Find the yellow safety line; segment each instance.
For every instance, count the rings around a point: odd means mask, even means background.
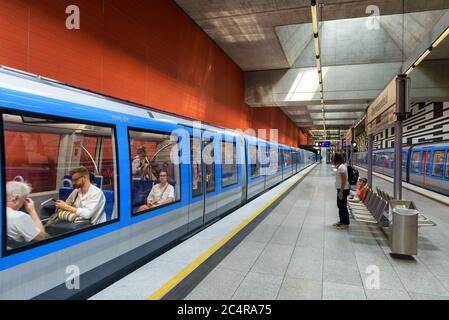
[[[147,298],[147,300],[159,300],[163,297],[178,284],[192,272],[200,265],[211,256],[219,249],[223,246],[231,239],[240,231],[278,199],[285,193],[295,184],[301,181],[313,168],[309,168],[311,169],[301,177],[298,178],[293,182],[286,187],[286,188],[271,199],[263,206],[255,212],[238,226],[238,227],[225,236],[223,239],[216,243],[203,254],[194,261],[187,266],[171,279],[156,291]]]
[[[425,193],[416,189],[411,188],[413,187],[418,188],[420,187],[414,186],[410,187],[406,185],[403,184],[403,188],[407,189],[408,190],[419,194],[423,196],[431,199],[446,205],[449,206],[449,202],[446,201],[441,199],[436,198],[431,195]],[[378,172],[373,172],[373,175],[388,182],[392,183],[392,182],[381,174],[377,173]],[[367,171],[367,169],[357,166],[355,166],[365,171]]]

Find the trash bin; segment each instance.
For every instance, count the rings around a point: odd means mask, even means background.
[[[419,211],[413,208],[409,208],[393,207],[391,211],[390,230],[390,246],[392,253],[406,255],[417,255],[418,226],[418,215]]]

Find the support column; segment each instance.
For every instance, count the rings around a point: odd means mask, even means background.
[[[367,161],[367,170],[368,168],[367,177],[367,182],[370,187],[373,188],[373,164],[372,157],[373,159],[373,144],[374,138],[373,134],[369,134],[368,137],[368,142]]]
[[[398,75],[396,82],[396,112],[395,133],[395,143],[394,147],[395,155],[394,186],[394,199],[398,200],[402,200],[402,151],[403,145],[402,141],[403,135],[403,122],[407,117],[409,111],[409,107],[410,79],[405,75]]]

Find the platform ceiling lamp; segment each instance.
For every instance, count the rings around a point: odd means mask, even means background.
[[[311,0],[311,14],[312,18],[313,40],[314,48],[316,60],[316,64],[318,75],[320,91],[320,97],[322,109],[323,128],[324,132],[324,136],[326,136],[325,114],[324,103],[324,88],[322,74],[322,68],[320,51],[319,36],[319,27],[317,7],[317,0]]]
[[[447,27],[443,32],[432,44],[426,51],[422,53],[420,57],[411,65],[405,73],[408,75],[428,56],[431,52],[434,49],[445,40],[445,39],[449,34],[449,27]]]

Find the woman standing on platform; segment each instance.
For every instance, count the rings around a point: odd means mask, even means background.
[[[337,190],[337,205],[339,212],[340,221],[334,224],[335,227],[340,230],[344,230],[347,229],[350,223],[349,218],[349,214],[347,206],[347,198],[350,192],[350,186],[348,180],[348,169],[344,162],[344,157],[340,154],[335,154],[333,160],[333,164],[337,169],[335,186]]]

